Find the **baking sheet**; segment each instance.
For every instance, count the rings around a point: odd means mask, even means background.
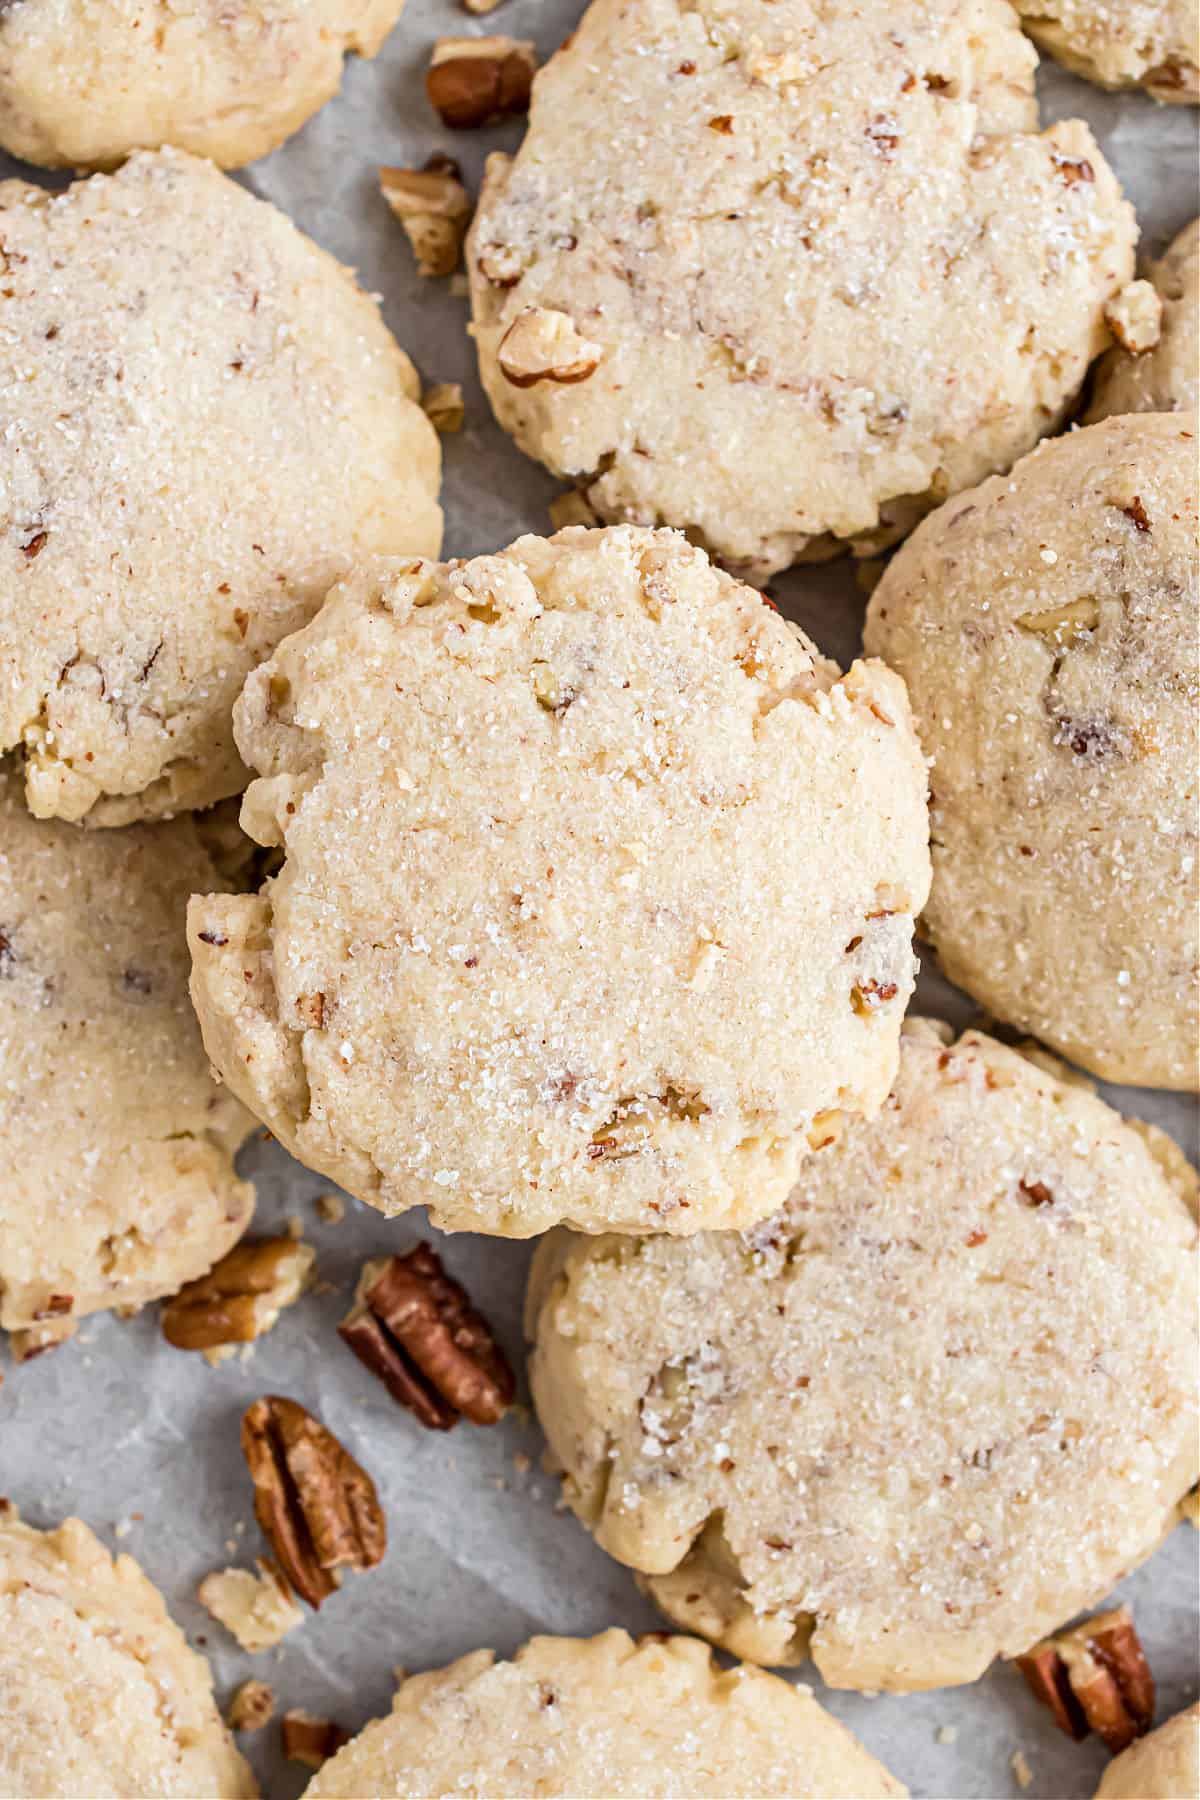
[[[585,1634],[619,1623],[634,1632],[662,1625],[626,1570],[601,1553],[571,1515],[556,1507],[557,1483],[540,1470],[541,1436],[527,1413],[490,1429],[427,1434],[342,1347],[334,1332],[363,1259],[433,1234],[418,1214],[391,1223],[351,1200],[341,1225],[323,1223],[312,1204],[330,1185],[293,1162],[276,1146],[255,1138],[240,1165],[258,1187],[258,1232],[300,1219],[327,1287],[294,1306],[249,1358],[215,1369],[164,1344],[153,1307],[129,1323],[102,1315],[85,1323],[75,1344],[16,1370],[5,1361],[0,1406],[0,1487],[33,1523],[49,1525],[75,1510],[110,1543],[133,1553],[166,1595],[177,1620],[211,1659],[222,1701],[251,1672],[272,1683],[282,1707],[302,1706],[354,1729],[389,1706],[395,1668],[434,1667],[483,1644],[508,1654],[534,1631]],[[475,191],[486,152],[518,142],[520,125],[458,135],[444,131],[424,100],[423,75],[432,41],[443,33],[500,31],[535,38],[543,59],[576,23],[581,0],[510,0],[487,20],[473,20],[451,0],[413,0],[375,64],[350,63],[343,91],[298,137],[239,178],[279,206],[383,296],[387,318],[427,381],[460,380],[468,398],[465,430],[444,441],[447,554],[474,554],[548,527],[546,506],[560,484],[522,457],[496,428],[475,379],[465,300],[416,276],[407,240],[376,191],[377,163],[418,164],[439,147],[458,157]],[[275,1652],[246,1657],[193,1599],[197,1582],[213,1568],[250,1561],[262,1549],[238,1444],[238,1416],[251,1399],[270,1391],[290,1393],[327,1421],[378,1480],[391,1542],[383,1567],[348,1583]],[[1090,1797],[1107,1756],[1093,1741],[1077,1746],[1059,1735],[1010,1666],[998,1666],[972,1688],[880,1699],[823,1689],[811,1668],[798,1672],[919,1797]],[[1196,211],[1196,114],[1136,96],[1111,97],[1045,64],[1042,80],[1045,117],[1087,116],[1140,214],[1144,247],[1155,253]],[[1197,1696],[1198,1536],[1181,1525],[1153,1560],[1117,1590],[1132,1606],[1158,1682],[1160,1719]],[[521,1296],[531,1246],[465,1235],[438,1242],[448,1264],[492,1321],[516,1368],[522,1367]],[[783,608],[845,665],[858,646],[863,600],[850,566],[798,570],[772,584]],[[1115,1105],[1165,1126],[1196,1156],[1196,1110],[1185,1100],[1127,1089],[1106,1091]],[[242,1741],[270,1796],[288,1800],[303,1788],[307,1772],[282,1760],[276,1725]],[[926,970],[917,1004],[962,1025],[971,1003]],[[1033,1778],[1022,1791],[1011,1764],[1021,1751]],[[31,173],[0,158],[0,174]]]

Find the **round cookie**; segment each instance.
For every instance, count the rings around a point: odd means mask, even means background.
[[[20,0],[0,9],[0,148],[41,166],[92,169],[116,166],[132,151],[172,145],[233,168],[264,155],[288,138],[339,89],[344,54],[374,55],[399,16],[402,0],[151,0]]]
[[[865,1800],[906,1794],[905,1789],[805,1691],[747,1666],[722,1671],[705,1645],[685,1637],[633,1639],[615,1628],[589,1640],[535,1636],[507,1662],[482,1649],[443,1669],[403,1680],[389,1716],[369,1725],[319,1772],[306,1791],[306,1800],[485,1795],[491,1800],[561,1796],[575,1800],[704,1796],[786,1796],[790,1800]]]
[[[203,835],[206,825],[191,818],[97,834],[29,817],[13,775],[0,772],[0,1059],[5,1073],[0,1108],[0,1323],[31,1349],[70,1334],[78,1317],[98,1309],[139,1306],[206,1272],[241,1236],[253,1211],[253,1189],[235,1176],[232,1156],[255,1123],[228,1091],[214,1083],[188,998],[185,911],[191,891],[225,885]]]
[[[1141,86],[1161,102],[1194,104],[1200,101],[1200,70],[1197,65],[1197,45],[1200,38],[1200,10],[1193,0],[1074,0],[1014,0],[1026,29],[1041,48],[1078,74],[1108,89]]]
[[[748,1234],[710,1233],[685,1242],[552,1235],[534,1258],[528,1302],[531,1389],[570,1503],[606,1550],[641,1573],[646,1588],[675,1622],[757,1662],[795,1663],[810,1655],[830,1685],[901,1691],[974,1681],[996,1655],[1014,1655],[1096,1600],[1165,1535],[1195,1471],[1194,1316],[1196,1226],[1183,1194],[1141,1135],[1089,1091],[985,1037],[917,1021],[906,1024],[895,1092],[873,1122],[855,1121],[832,1151],[805,1164],[784,1210]]]
[[[1145,1738],[1137,1741],[1113,1760],[1106,1770],[1097,1791],[1096,1800],[1193,1800],[1200,1791],[1200,1706],[1200,1702],[1175,1716]]]
[[[40,1532],[20,1522],[12,1506],[0,1501],[0,1791],[10,1800],[53,1800],[57,1796],[87,1796],[89,1800],[190,1800],[251,1800],[258,1793],[251,1772],[235,1748],[215,1705],[209,1668],[171,1619],[157,1590],[127,1554],[113,1558],[83,1523],[71,1518],[54,1531]]]
[[[167,150],[134,157],[116,176],[95,176],[56,196],[19,182],[0,183],[0,232],[5,258],[4,336],[0,365],[0,749],[23,749],[29,804],[37,814],[108,825],[210,803],[245,784],[229,726],[233,702],[248,671],[315,611],[328,588],[361,551],[436,551],[440,538],[437,437],[417,404],[417,378],[369,299],[281,214],[198,160]]]
[[[1087,422],[1125,413],[1184,411],[1195,412],[1200,406],[1200,220],[1195,220],[1179,234],[1159,261],[1150,265],[1147,272],[1162,309],[1157,339],[1144,351],[1114,346],[1098,363]]]
[[[235,714],[239,748],[261,776],[246,793],[242,823],[259,842],[284,846],[284,869],[259,895],[194,900],[189,914],[194,996],[209,1054],[230,1085],[297,1157],[388,1214],[425,1203],[438,1226],[522,1237],[567,1220],[582,1229],[678,1232],[753,1222],[783,1200],[802,1156],[836,1136],[839,1115],[878,1108],[893,1077],[901,1015],[914,978],[910,931],[928,884],[925,774],[900,680],[876,663],[856,663],[845,678],[755,593],[721,572],[678,534],[621,527],[530,538],[467,563],[398,562],[367,568],[335,590],[320,615],[250,678]]]
[[[1038,135],[1033,80],[1036,58],[1006,0],[917,0],[900,11],[888,0],[817,6],[810,0],[716,0],[699,10],[660,0],[593,0],[575,34],[536,78],[528,135],[515,159],[491,157],[467,252],[481,375],[498,419],[527,453],[581,484],[600,518],[680,527],[731,567],[755,577],[847,545],[867,554],[902,535],[932,504],[1014,461],[1066,415],[1090,361],[1109,341],[1102,308],[1131,277],[1136,223],[1086,125],[1071,120]]]
[[[940,509],[899,552],[872,594],[865,643],[905,677],[930,769],[934,883],[923,926],[947,974],[988,1009],[1109,1080],[1188,1090],[1197,1081],[1197,758],[1198,637],[1196,416],[1149,414],[1115,418],[1046,444],[1015,469]]]

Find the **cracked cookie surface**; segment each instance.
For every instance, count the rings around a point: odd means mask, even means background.
[[[1200,69],[1197,65],[1200,19],[1197,0],[1067,0],[1015,0],[1025,27],[1041,48],[1075,72],[1109,89],[1143,86],[1160,102],[1196,104],[1200,99]]]
[[[691,1796],[786,1796],[790,1800],[881,1800],[907,1792],[812,1696],[754,1668],[720,1669],[706,1646],[686,1637],[634,1640],[618,1629],[587,1640],[537,1636],[506,1661],[483,1649],[437,1671],[408,1678],[399,1686],[390,1716],[372,1723],[315,1776],[305,1800],[360,1800],[360,1796],[481,1794],[518,1800],[634,1796],[641,1800],[685,1800]]]
[[[910,931],[928,884],[924,771],[899,680],[876,663],[857,663],[844,678],[771,608],[674,533],[620,527],[531,538],[465,564],[379,563],[336,588],[320,615],[251,677],[236,711],[238,744],[259,775],[244,799],[243,824],[260,842],[284,846],[283,872],[257,896],[194,900],[189,917],[194,997],[210,1055],[231,1086],[297,1157],[389,1214],[425,1203],[438,1226],[526,1237],[564,1219],[586,1229],[690,1231],[751,1221],[783,1200],[802,1154],[837,1136],[836,1114],[875,1109],[893,1078],[900,1018],[914,978]]]
[[[854,1121],[835,1149],[806,1163],[784,1210],[749,1233],[708,1233],[684,1242],[551,1235],[535,1256],[528,1298],[531,1389],[570,1503],[608,1552],[642,1573],[643,1584],[674,1621],[740,1655],[773,1664],[813,1659],[830,1685],[898,1691],[973,1681],[996,1655],[1014,1655],[1099,1597],[1163,1537],[1194,1474],[1194,1173],[1161,1134],[1128,1125],[1086,1087],[984,1037],[917,1020],[906,1023],[895,1093],[873,1122]]]
[[[1139,354],[1116,344],[1098,363],[1087,421],[1092,422],[1120,414],[1165,411],[1196,412],[1200,405],[1200,220],[1195,220],[1178,234],[1161,259],[1150,264],[1146,272],[1160,301],[1161,318],[1156,342]]]
[[[198,823],[190,818],[97,834],[29,817],[14,776],[0,771],[0,1056],[5,1072],[0,1107],[0,1326],[48,1341],[69,1334],[77,1317],[98,1309],[139,1306],[206,1272],[239,1238],[251,1216],[254,1190],[235,1176],[232,1156],[255,1122],[213,1079],[188,999],[185,915],[189,893],[221,883],[222,821]]]
[[[922,927],[949,976],[996,1016],[1030,1032],[1107,1080],[1190,1089],[1197,1081],[1197,704],[1199,700],[1196,415],[1149,414],[1115,418],[1044,445],[1014,470],[951,502],[918,530],[889,566],[872,597],[864,639],[905,678],[930,768],[933,886]]]
[[[8,153],[44,166],[89,169],[117,166],[131,151],[172,145],[233,168],[266,154],[290,136],[338,90],[346,52],[373,57],[399,15],[404,0],[23,0],[0,8],[0,144]]]
[[[113,1558],[88,1528],[75,1518],[48,1532],[23,1525],[7,1502],[0,1502],[0,1791],[16,1800],[86,1797],[90,1800],[122,1800],[137,1794],[180,1800],[201,1794],[213,1800],[254,1800],[256,1784],[216,1709],[208,1666],[171,1619],[159,1592],[127,1554]]]
[[[247,672],[315,611],[328,588],[362,551],[436,551],[440,540],[437,437],[416,403],[417,377],[370,302],[344,271],[273,209],[195,158],[170,151],[136,156],[115,176],[94,176],[55,196],[17,181],[0,184],[0,249],[6,334],[0,353],[0,425],[5,445],[5,483],[0,505],[0,750],[22,749],[30,807],[38,814],[109,825],[206,804],[240,789],[247,777],[234,748],[229,714]]]
[[[743,0],[594,0],[574,35],[535,79],[528,134],[516,157],[492,156],[469,240],[468,258],[481,376],[498,419],[528,454],[581,483],[600,518],[683,527],[730,567],[755,576],[850,543],[865,554],[903,535],[932,504],[1014,461],[1065,416],[1091,359],[1109,342],[1102,307],[1131,277],[1135,221],[1085,124],[1069,120],[1039,134],[1033,90],[1034,54],[1005,0],[924,0],[899,10],[887,0],[782,0],[766,9]]]

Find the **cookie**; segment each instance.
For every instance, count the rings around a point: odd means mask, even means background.
[[[755,576],[849,545],[866,555],[902,535],[929,506],[1015,460],[1064,417],[1092,359],[1109,341],[1102,307],[1131,277],[1135,221],[1085,124],[1071,120],[1038,134],[1032,52],[1005,0],[920,0],[898,11],[891,0],[817,6],[810,0],[718,0],[701,10],[662,0],[594,0],[574,35],[536,78],[528,135],[516,158],[490,157],[467,253],[481,375],[497,417],[527,453],[580,484],[599,518],[683,527],[733,569]]]
[[[805,1164],[785,1209],[750,1233],[710,1233],[682,1242],[553,1235],[537,1250],[528,1294],[531,1390],[572,1507],[608,1552],[635,1569],[668,1617],[738,1655],[769,1664],[813,1659],[829,1685],[900,1691],[974,1681],[997,1655],[1014,1655],[1101,1596],[1164,1536],[1195,1471],[1194,1335],[1195,1219],[1143,1137],[1093,1094],[981,1035],[909,1021],[892,1099],[873,1122],[853,1121],[836,1147]]]
[[[0,1058],[6,1074],[0,1097],[0,1326],[52,1339],[68,1334],[79,1316],[103,1308],[134,1308],[202,1274],[237,1241],[253,1212],[253,1189],[234,1175],[233,1154],[255,1123],[231,1095],[213,1081],[188,999],[185,911],[191,891],[226,885],[193,818],[96,834],[29,817],[12,774],[0,774]]]
[[[12,1507],[0,1501],[0,1791],[11,1800],[49,1800],[55,1796],[178,1797],[206,1796],[210,1800],[252,1800],[258,1788],[216,1710],[209,1667],[170,1618],[160,1594],[129,1555],[111,1556],[88,1528],[75,1518],[45,1533],[21,1523]]]
[[[1200,11],[1195,0],[1065,0],[1015,0],[1024,25],[1040,47],[1070,69],[1107,89],[1142,87],[1160,102],[1196,104],[1200,99],[1200,70],[1197,65],[1197,44],[1200,39]]]
[[[934,881],[923,927],[947,974],[995,1016],[1032,1033],[1105,1079],[1184,1090],[1197,1085],[1197,770],[1195,746],[1198,668],[1196,415],[1146,414],[1115,418],[1046,444],[1004,478],[993,478],[928,519],[894,558],[872,596],[865,643],[905,678],[930,768]]]
[[[445,1668],[402,1681],[389,1716],[369,1725],[315,1776],[305,1800],[461,1795],[569,1797],[573,1800],[702,1796],[787,1796],[791,1800],[901,1796],[908,1792],[807,1692],[752,1668],[719,1669],[706,1646],[685,1637],[633,1639],[615,1628],[588,1640],[535,1636],[507,1662],[482,1649]]]
[[[134,151],[172,145],[233,168],[267,154],[290,136],[339,89],[344,54],[375,55],[398,17],[404,0],[186,0],[23,0],[0,10],[0,148],[45,167],[112,168]]]
[[[1194,1800],[1200,1789],[1200,1703],[1176,1715],[1148,1736],[1136,1742],[1114,1759],[1105,1772],[1097,1791],[1096,1800]]]
[[[115,177],[95,176],[56,196],[19,182],[0,183],[0,232],[5,258],[4,338],[0,357],[0,751],[20,747],[34,813],[109,825],[210,803],[245,784],[229,726],[232,704],[248,671],[315,611],[328,588],[361,551],[436,551],[440,537],[437,437],[416,404],[417,378],[366,295],[281,214],[195,158],[170,151],[134,157]]]
[[[336,589],[318,618],[250,677],[236,712],[238,746],[261,776],[248,790],[241,818],[256,840],[285,849],[283,872],[258,896],[196,898],[189,913],[194,998],[210,1056],[232,1088],[298,1158],[388,1214],[425,1203],[438,1226],[525,1237],[565,1219],[582,1229],[681,1232],[752,1222],[783,1200],[802,1155],[836,1136],[839,1115],[876,1109],[887,1093],[914,966],[909,933],[928,881],[925,778],[900,681],[877,663],[857,663],[844,678],[771,608],[676,534],[619,527],[521,539],[502,553],[441,565],[411,561],[368,567]]]
[[[1183,229],[1159,261],[1147,270],[1161,313],[1156,336],[1151,328],[1149,347],[1140,350],[1136,334],[1128,348],[1118,344],[1108,351],[1098,365],[1087,421],[1091,422],[1122,413],[1173,411],[1195,412],[1200,406],[1200,219]]]

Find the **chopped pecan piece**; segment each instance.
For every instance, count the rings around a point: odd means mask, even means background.
[[[303,1622],[303,1615],[282,1572],[268,1559],[259,1559],[257,1575],[249,1569],[232,1568],[212,1572],[202,1580],[197,1589],[197,1598],[210,1614],[229,1631],[243,1650],[252,1653],[275,1647],[288,1633]]]
[[[346,1566],[362,1571],[379,1564],[386,1550],[386,1525],[373,1481],[330,1432],[299,1404],[282,1396],[266,1396],[249,1406],[242,1420],[241,1445],[255,1488],[255,1514],[293,1588],[316,1609],[338,1586],[334,1571]]]
[[[1154,1719],[1155,1685],[1128,1608],[1121,1607],[1040,1642],[1016,1662],[1035,1696],[1050,1709],[1059,1728],[1078,1742],[1094,1730],[1114,1755],[1148,1731]]]
[[[447,1275],[438,1256],[428,1244],[421,1244],[408,1254],[365,1264],[352,1310],[339,1326],[339,1333],[357,1357],[382,1380],[391,1394],[429,1429],[449,1430],[464,1416],[480,1426],[497,1422],[514,1399],[515,1380],[507,1359],[461,1286]]]
[[[426,79],[427,96],[445,125],[455,129],[471,129],[498,118],[526,111],[537,64],[533,43],[505,36],[463,37],[444,37],[436,41]]]
[[[294,1709],[284,1713],[281,1720],[281,1736],[284,1755],[289,1760],[299,1762],[313,1769],[318,1769],[349,1741],[349,1733],[336,1723],[316,1716],[299,1709]]]
[[[310,1246],[288,1237],[243,1240],[203,1277],[187,1284],[163,1306],[161,1320],[164,1337],[177,1349],[205,1351],[250,1342],[272,1329],[283,1309],[299,1298],[309,1279],[315,1254]]]
[[[439,435],[457,433],[462,427],[465,417],[465,407],[462,388],[459,383],[438,383],[430,387],[425,393],[422,400],[422,408]]]
[[[269,1685],[254,1677],[243,1683],[235,1692],[230,1703],[227,1719],[230,1729],[236,1732],[252,1732],[262,1729],[273,1715],[275,1704],[275,1694]]]
[[[527,306],[518,314],[500,342],[497,355],[501,373],[510,384],[522,388],[532,387],[543,380],[565,385],[581,382],[593,374],[603,354],[603,347],[581,335],[569,315],[557,309]]]
[[[428,277],[448,276],[457,268],[471,210],[471,200],[462,181],[460,167],[450,158],[439,154],[431,157],[422,170],[385,166],[379,169],[380,188],[390,207],[403,226],[416,256],[419,274]]]
[[[10,1332],[9,1346],[14,1359],[17,1363],[24,1363],[60,1345],[75,1335],[78,1325],[77,1319],[69,1316],[53,1315],[27,1327]]]

